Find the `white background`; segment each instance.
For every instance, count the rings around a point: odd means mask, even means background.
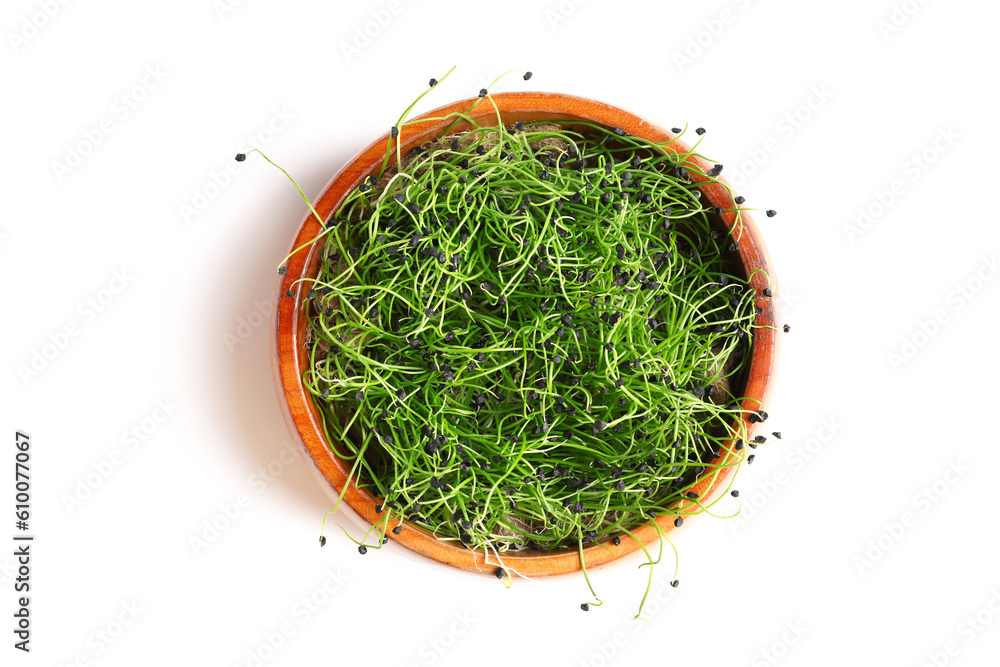
[[[995,503],[998,293],[996,188],[997,6],[991,3],[852,0],[824,5],[783,0],[688,2],[521,2],[187,0],[174,2],[7,0],[3,5],[0,241],[3,323],[0,540],[12,545],[14,432],[22,428],[33,437],[32,654],[13,650],[13,547],[0,547],[0,663],[43,665],[133,665],[470,664],[706,664],[711,665],[994,664],[1000,649],[1000,580]],[[285,177],[258,158],[223,176],[235,153],[256,145],[289,170],[312,198],[348,158],[387,129],[427,82],[455,64],[457,72],[414,111],[468,97],[507,68],[531,69],[535,78],[508,77],[493,90],[542,90],[584,95],[624,107],[664,127],[689,123],[709,129],[702,147],[754,207],[777,209],[777,218],[757,216],[783,288],[785,335],[767,428],[785,434],[740,475],[744,514],[732,520],[699,517],[674,534],[681,556],[679,589],[671,589],[672,559],[656,571],[646,623],[631,620],[647,581],[638,558],[606,566],[591,575],[605,606],[581,613],[589,594],[580,575],[503,586],[496,580],[439,567],[392,545],[363,557],[334,529],[324,550],[316,544],[320,521],[332,500],[304,460],[281,454],[289,441],[272,388],[267,327],[261,324],[284,255],[307,209]],[[730,515],[740,503],[727,497],[716,509]]]

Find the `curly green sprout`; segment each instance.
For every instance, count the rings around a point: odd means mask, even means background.
[[[709,510],[692,488],[707,472],[713,482],[745,455],[740,388],[753,337],[754,293],[734,256],[743,230],[739,208],[731,233],[711,222],[719,211],[706,208],[685,164],[695,151],[674,155],[659,145],[616,129],[579,121],[501,123],[482,126],[461,112],[437,139],[402,155],[400,147],[411,105],[391,130],[381,170],[352,191],[329,221],[322,220],[322,265],[308,294],[310,363],[303,379],[322,415],[325,436],[352,465],[349,478],[382,499],[378,520],[357,543],[360,553],[379,548],[408,522],[497,559],[496,577],[511,581],[503,556],[527,550],[577,549],[586,582],[599,605],[584,564],[584,547],[635,538],[632,530],[649,523],[669,542],[653,519],[666,514],[676,519]],[[649,590],[655,560],[640,542],[650,568]],[[463,119],[472,129],[452,133],[453,125]],[[721,164],[705,174],[716,183]]]

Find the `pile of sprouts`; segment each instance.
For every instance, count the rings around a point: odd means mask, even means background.
[[[619,544],[645,523],[656,527],[662,542],[668,538],[653,519],[670,515],[676,524],[710,506],[691,489],[708,474],[714,480],[746,457],[741,391],[754,333],[755,294],[736,257],[742,228],[739,211],[730,231],[721,224],[717,210],[706,207],[690,171],[695,148],[679,152],[612,127],[577,121],[504,123],[498,114],[485,126],[460,113],[436,139],[402,154],[411,106],[391,131],[382,168],[353,190],[323,226],[321,267],[308,288],[310,362],[303,381],[323,417],[322,426],[334,452],[351,466],[349,479],[380,498],[379,520],[357,544],[362,554],[413,525],[487,555],[504,578],[503,556],[523,551],[579,550],[594,544]],[[721,164],[699,175],[716,182]],[[452,130],[463,119],[468,129]]]

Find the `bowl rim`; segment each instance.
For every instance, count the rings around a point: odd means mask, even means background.
[[[307,284],[296,280],[317,275],[320,243],[312,243],[323,228],[310,211],[301,224],[291,247],[308,245],[288,259],[287,272],[279,277],[271,329],[272,369],[279,403],[290,434],[306,452],[318,472],[337,493],[341,493],[350,471],[333,453],[325,438],[318,411],[302,380],[306,364],[305,345]],[[616,106],[578,96],[546,92],[513,92],[459,100],[427,112],[405,123],[396,140],[404,152],[431,139],[451,121],[435,119],[462,112],[474,120],[496,122],[497,113],[507,125],[520,120],[581,120],[611,127],[657,142],[671,142],[663,147],[679,155],[691,154],[691,148],[672,133]],[[432,532],[404,521],[400,536],[387,531],[387,536],[413,551],[436,561],[471,571],[492,572],[498,565],[515,574],[532,577],[581,571],[581,559],[588,569],[619,559],[642,548],[633,540],[623,540],[616,547],[611,538],[579,550],[504,554],[498,563],[496,554],[470,550],[459,543],[438,539]],[[771,259],[756,225],[747,211],[742,208],[738,255],[749,278],[758,312],[744,394],[742,419],[749,439],[757,425],[749,421],[750,414],[764,408],[774,369],[777,284]],[[347,194],[381,166],[389,136],[388,131],[356,154],[330,180],[313,206],[324,221],[339,207]],[[722,207],[721,220],[729,230],[735,223],[737,205],[723,178],[708,182],[705,174],[713,165],[698,155],[687,156],[690,175],[713,208]],[[379,499],[351,481],[342,498],[366,523],[375,524],[382,516],[375,512]],[[715,471],[710,467],[691,487],[707,505],[727,483],[737,466],[733,465]],[[661,539],[656,528],[646,523],[630,531],[645,545]],[[714,465],[732,463],[742,456],[729,440]],[[664,515],[655,520],[661,532],[674,529],[674,515]],[[689,503],[678,512],[697,514],[698,504]],[[461,132],[470,125],[460,120],[451,133]],[[771,298],[762,294],[770,286]]]

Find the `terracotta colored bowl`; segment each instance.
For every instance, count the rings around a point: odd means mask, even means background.
[[[296,283],[297,279],[317,276],[322,242],[294,254],[279,285],[273,335],[273,367],[276,386],[289,431],[299,439],[325,480],[339,492],[347,480],[350,467],[337,457],[324,438],[318,410],[301,380],[309,362],[304,340],[308,327],[304,305],[308,283]],[[770,279],[758,272],[750,282],[756,293],[755,300],[761,311],[756,318],[750,365],[745,375],[744,414],[762,409],[772,373],[775,338],[774,301],[761,293],[769,286],[777,297],[777,287],[771,262],[758,230],[748,213],[742,212],[743,228],[738,254],[746,275],[762,269]],[[620,127],[630,134],[658,142],[674,139],[674,135],[616,107],[583,98],[551,93],[503,93],[491,96],[504,122],[582,120],[610,127]],[[385,154],[387,135],[383,135],[363,150],[334,176],[314,206],[325,221],[337,209],[347,194],[378,169]],[[483,552],[474,552],[455,542],[438,540],[428,531],[405,522],[400,536],[388,535],[417,553],[463,569],[492,572],[496,563],[487,563]],[[525,576],[557,574],[581,570],[579,551],[572,550],[504,555],[504,565]],[[707,182],[692,169],[691,176],[698,183],[707,207],[722,207],[721,223],[730,228],[734,223],[736,205],[725,186]],[[626,539],[617,547],[610,541],[584,549],[583,557],[589,569],[639,549],[634,540]],[[450,121],[427,121],[404,128],[400,136],[403,152],[433,139]],[[377,520],[375,507],[381,500],[351,482],[343,499],[370,524]],[[736,468],[730,467],[712,481],[710,468],[692,488],[703,499],[715,495]],[[291,247],[296,248],[312,241],[323,229],[311,214],[305,220]],[[482,98],[469,116],[482,125],[495,124],[496,113],[491,102]],[[435,109],[419,118],[439,118],[453,112],[466,112],[476,100],[468,99]],[[632,531],[646,545],[659,539],[656,530],[647,524]],[[738,455],[728,442],[716,464],[733,461]],[[666,150],[684,154],[690,150],[678,140],[666,146]],[[673,528],[673,516],[661,516],[657,520],[663,532]],[[703,173],[712,166],[698,157],[687,161]],[[465,120],[452,128],[455,133],[469,128]],[[680,512],[698,507],[690,504]],[[749,432],[755,425],[747,422]]]

